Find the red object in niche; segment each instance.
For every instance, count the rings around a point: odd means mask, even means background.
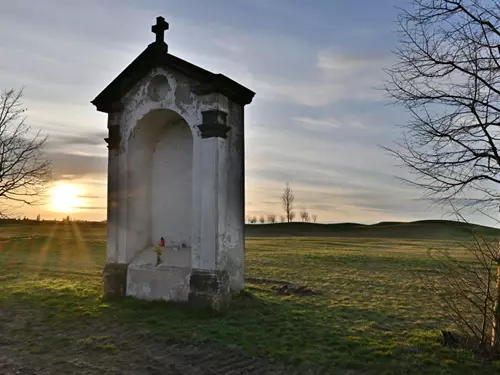
[[[160,242],[160,246],[163,247],[165,246],[165,241],[163,237],[161,237]]]

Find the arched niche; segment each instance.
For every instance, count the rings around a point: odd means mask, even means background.
[[[127,229],[129,233],[127,244],[127,257],[132,261],[141,251],[149,251],[164,238],[167,249],[175,249],[176,258],[165,253],[166,262],[172,265],[186,267],[190,266],[190,258],[192,217],[193,136],[189,125],[179,114],[171,110],[160,109],[151,111],[138,121],[129,138],[127,154],[128,218]]]

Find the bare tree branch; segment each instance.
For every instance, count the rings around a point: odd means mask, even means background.
[[[396,63],[386,71],[387,77],[385,88],[388,96],[408,110],[413,119],[403,125],[403,137],[394,146],[386,149],[408,167],[413,176],[403,181],[424,189],[426,196],[438,197],[441,203],[454,198],[476,198],[479,191],[481,198],[476,204],[497,206],[500,202],[500,194],[496,186],[500,181],[500,154],[499,150],[500,130],[500,16],[498,3],[475,0],[413,0],[413,9],[402,10],[399,19],[400,45],[395,51]]]
[[[21,101],[22,95],[22,90],[17,90],[12,89],[0,92],[0,217],[6,217],[13,214],[15,204],[26,204],[30,205],[39,203],[51,176],[50,163],[42,151],[47,138],[41,136],[40,132],[34,134],[30,132],[30,127],[26,124],[23,115],[25,111]]]

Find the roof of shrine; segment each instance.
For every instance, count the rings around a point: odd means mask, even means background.
[[[131,90],[133,86],[148,74],[153,69],[159,67],[175,70],[195,80],[200,83],[192,90],[197,94],[221,93],[226,96],[231,100],[242,105],[250,104],[255,94],[255,93],[247,88],[234,81],[222,74],[216,74],[195,65],[168,53],[168,47],[163,38],[163,31],[168,29],[168,25],[162,17],[157,17],[157,25],[152,27],[152,31],[156,34],[156,41],[152,43],[90,103],[95,105],[98,111],[109,113],[115,109],[121,98]]]

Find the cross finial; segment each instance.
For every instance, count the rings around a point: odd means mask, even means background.
[[[156,43],[164,43],[164,32],[169,29],[169,25],[168,22],[166,22],[164,18],[160,16],[156,18],[156,25],[153,25],[151,29],[152,31],[156,36]]]

